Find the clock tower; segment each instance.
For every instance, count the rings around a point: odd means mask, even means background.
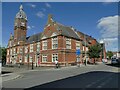
[[[16,45],[19,41],[23,41],[23,43],[26,39],[27,29],[27,17],[23,9],[23,8],[22,4],[19,9],[19,11],[16,15],[14,25],[14,43],[16,43]]]

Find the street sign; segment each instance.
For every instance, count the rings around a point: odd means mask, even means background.
[[[80,55],[81,54],[80,49],[77,49],[76,51],[76,55]]]

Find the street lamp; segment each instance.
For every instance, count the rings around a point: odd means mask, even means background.
[[[32,71],[34,69],[33,66],[33,57],[31,58],[32,60]]]
[[[37,68],[37,64],[39,57],[39,53],[37,53],[37,55],[36,66]]]
[[[14,55],[12,55],[12,65],[14,60]]]
[[[87,44],[86,39],[86,35],[84,33],[84,37],[85,45],[85,65],[87,65],[86,53],[86,42]]]
[[[29,54],[27,54],[28,64],[28,70],[29,68]]]

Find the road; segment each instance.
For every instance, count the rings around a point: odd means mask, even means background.
[[[118,88],[118,84],[120,80],[119,76],[118,78],[118,73],[120,76],[120,73],[118,71],[118,67],[111,66],[109,65],[101,64],[99,65],[88,66],[80,67],[74,67],[66,68],[54,69],[42,71],[37,71],[31,72],[21,73],[22,77],[17,79],[3,82],[3,87],[6,88],[26,88],[28,90],[32,90],[38,88]]]

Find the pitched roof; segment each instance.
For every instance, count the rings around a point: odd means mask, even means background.
[[[37,42],[41,40],[42,34],[43,33],[38,33],[36,34],[35,34],[26,38],[26,42],[29,43]]]
[[[71,27],[65,26],[59,23],[55,23],[57,24],[57,30],[59,30],[60,31],[61,29],[61,33],[62,35],[73,38],[78,39],[80,39],[75,30],[74,31]]]

